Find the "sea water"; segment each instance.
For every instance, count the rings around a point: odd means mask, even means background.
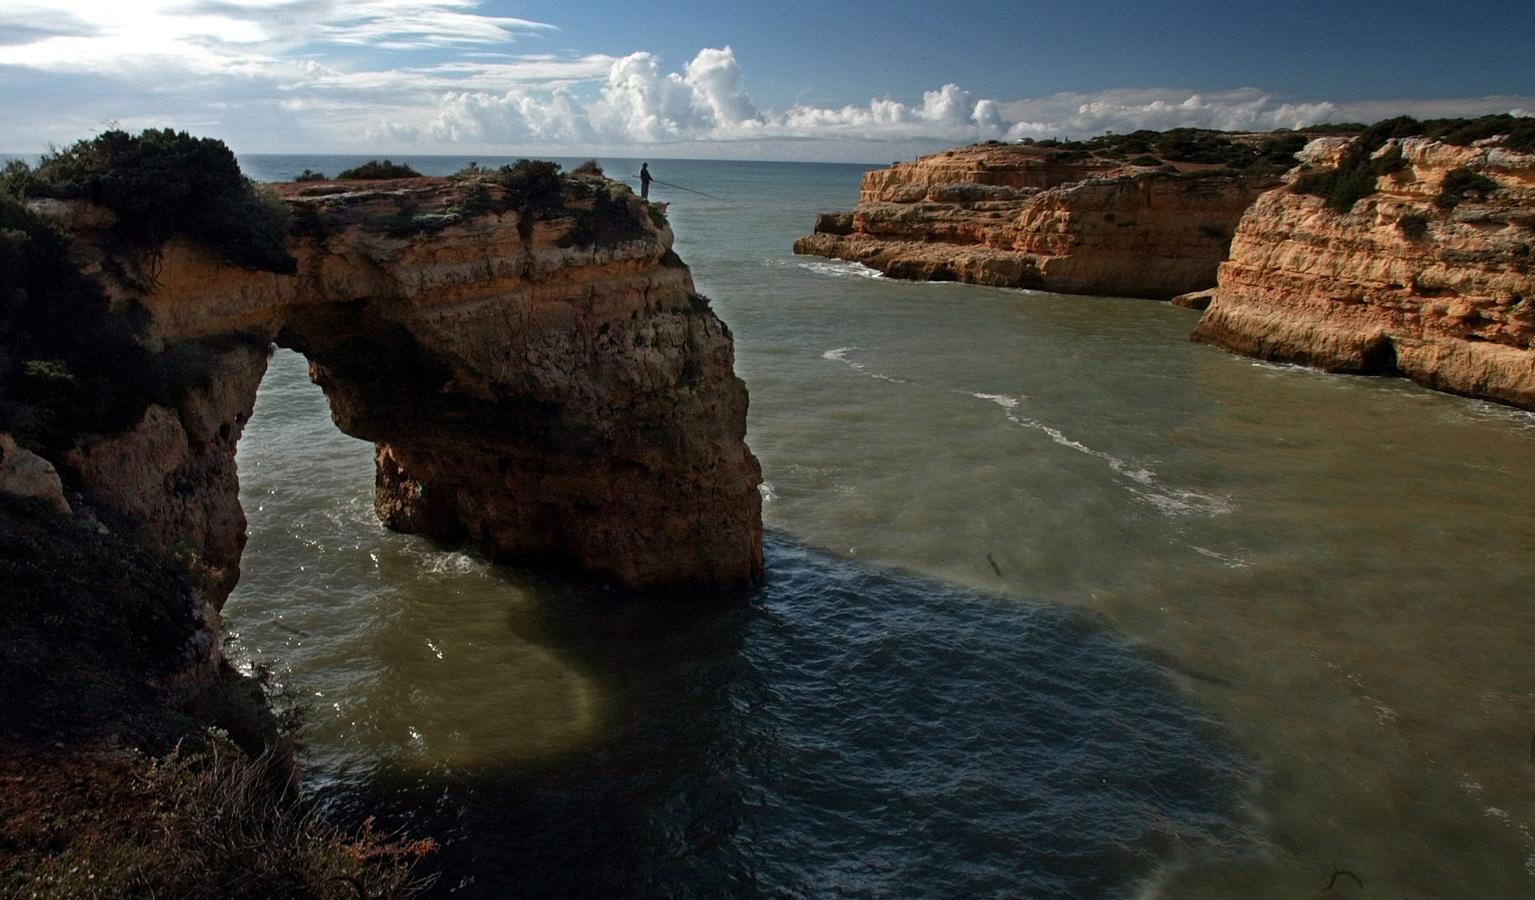
[[[892,281],[856,264],[793,256],[788,248],[820,212],[852,205],[863,166],[652,160],[656,184],[698,286],[736,335],[737,369],[751,390],[748,442],[764,464],[767,577],[759,589],[709,597],[635,595],[586,580],[488,564],[476,551],[383,531],[372,515],[372,447],[338,433],[296,353],[277,353],[238,455],[250,533],[241,583],[225,610],[238,660],[267,664],[309,710],[303,763],[310,790],[347,822],[367,816],[440,839],[438,894],[456,896],[1252,896],[1369,895],[1490,897],[1535,895],[1535,603],[1535,416],[1389,381],[1335,376],[1244,359],[1186,341],[1198,314],[1149,301]],[[271,180],[359,163],[361,158],[243,157],[248,175]],[[468,159],[410,159],[427,174],[454,172]],[[603,160],[610,176],[631,176],[639,161]]]

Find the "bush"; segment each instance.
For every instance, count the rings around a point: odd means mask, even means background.
[[[292,180],[297,182],[329,181],[328,177],[322,173],[311,170],[307,168]]]
[[[1410,212],[1401,215],[1397,221],[1397,228],[1404,236],[1414,240],[1421,239],[1426,236],[1428,230],[1429,218],[1426,213],[1418,212]]]
[[[168,240],[178,236],[204,243],[227,262],[246,268],[293,274],[298,264],[286,248],[287,224],[285,206],[264,201],[253,182],[243,176],[232,152],[219,140],[192,137],[183,131],[149,129],[135,136],[116,129],[46,155],[33,172],[7,166],[5,180],[13,195],[87,200],[109,207],[119,218],[111,233],[134,249],[154,253]]]
[[[639,202],[629,187],[613,182],[601,182],[591,186],[594,201],[592,210],[573,209],[574,225],[559,241],[561,247],[607,245],[644,238],[648,233],[641,215],[656,223],[660,211],[652,204]],[[658,228],[665,224],[664,216],[660,216]]]
[[[604,177],[604,171],[595,159],[587,159],[572,170],[572,174],[577,176],[594,177]]]
[[[551,161],[520,159],[513,164],[501,167],[496,174],[496,180],[504,189],[503,204],[518,211],[526,228],[531,229],[531,220],[561,207],[563,192],[559,165]]]
[[[359,166],[339,172],[336,180],[390,180],[421,177],[420,173],[408,165],[394,163],[387,158],[381,161],[372,160]]]
[[[1297,179],[1292,186],[1292,190],[1297,193],[1316,195],[1324,198],[1326,207],[1347,215],[1358,200],[1375,193],[1378,176],[1367,168],[1359,169],[1344,169],[1340,168],[1305,174]]]
[[[1441,186],[1441,191],[1435,200],[1436,205],[1444,209],[1451,209],[1469,194],[1475,199],[1485,200],[1488,194],[1499,189],[1499,183],[1468,168],[1458,168],[1446,174]]]
[[[1141,155],[1129,161],[1131,165],[1140,166],[1158,166],[1163,163],[1159,158],[1149,155]]]
[[[1378,177],[1403,169],[1405,164],[1399,144],[1376,158],[1375,153],[1389,141],[1416,135],[1421,124],[1405,116],[1381,122],[1366,129],[1345,148],[1335,168],[1304,174],[1291,185],[1294,192],[1323,196],[1328,207],[1346,215],[1357,201],[1376,192]]]
[[[1509,114],[1497,114],[1471,119],[1448,119],[1428,120],[1423,123],[1425,136],[1463,147],[1493,137],[1502,136],[1501,145],[1509,149],[1527,152],[1535,152],[1535,118],[1514,116]]]

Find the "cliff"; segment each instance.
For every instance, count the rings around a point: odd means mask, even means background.
[[[820,216],[815,233],[794,243],[794,252],[858,261],[895,277],[917,280],[951,280],[998,286],[1034,288],[1068,293],[1142,296],[1163,299],[1212,286],[1238,219],[1260,193],[1279,182],[1272,174],[1242,173],[1213,164],[1172,163],[1150,156],[1134,160],[1040,146],[997,144],[959,148],[864,174],[858,205],[851,212]]]
[[[80,435],[59,461],[63,479],[167,555],[175,553],[206,578],[217,601],[236,583],[246,523],[238,501],[233,452],[251,412],[270,343],[303,351],[341,429],[376,444],[377,513],[392,529],[478,541],[502,558],[578,567],[629,586],[725,587],[752,581],[761,572],[760,469],[744,443],[747,390],[734,374],[731,335],[695,290],[663,218],[611,181],[566,176],[550,196],[536,197],[488,178],[303,183],[280,188],[295,220],[292,275],[229,266],[202,244],[176,238],[128,267],[146,275],[147,291],[105,276],[115,307],[141,309],[143,339],[162,356],[176,354],[182,376],[179,403],[150,403],[133,426],[116,433]],[[103,272],[115,265],[93,225],[110,220],[76,201],[43,209],[77,230],[77,251]]]
[[[1428,387],[1535,408],[1535,154],[1505,149],[1496,137],[1459,146],[1442,141],[1410,137],[1389,140],[1351,164],[1362,180],[1363,199],[1335,191],[1330,199],[1285,187],[1263,195],[1241,219],[1210,304],[1192,338],[1250,356],[1299,363],[1337,372],[1401,374]],[[1329,138],[1313,142],[1302,155],[1307,165],[1287,178],[1293,184],[1308,175],[1330,177],[1348,166],[1349,142]]]

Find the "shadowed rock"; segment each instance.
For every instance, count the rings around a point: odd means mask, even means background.
[[[724,587],[752,581],[761,573],[760,468],[744,443],[747,389],[734,374],[732,338],[671,249],[673,235],[663,219],[618,184],[588,178],[564,178],[558,200],[531,210],[492,179],[421,178],[386,182],[306,183],[280,187],[295,217],[297,275],[252,271],[229,265],[198,244],[176,239],[139,268],[153,273],[153,287],[139,294],[112,283],[117,304],[143,306],[148,341],[196,360],[177,406],[151,405],[136,426],[119,434],[81,436],[65,463],[67,482],[82,484],[93,503],[132,522],[152,546],[190,559],[221,600],[235,585],[246,532],[234,462],[235,446],[251,412],[272,342],[304,353],[341,429],[377,445],[377,513],[392,529],[481,542],[502,558],[581,568],[628,586]],[[101,266],[106,252],[84,232],[76,248]]]

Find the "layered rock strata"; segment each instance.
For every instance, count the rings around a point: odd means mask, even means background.
[[[1211,303],[1194,332],[1194,339],[1252,356],[1299,363],[1339,372],[1402,374],[1428,387],[1535,408],[1535,155],[1502,150],[1495,140],[1468,147],[1411,138],[1389,142],[1376,155],[1401,153],[1401,168],[1378,178],[1375,191],[1342,214],[1326,207],[1322,198],[1280,188],[1262,196],[1242,218]],[[1445,181],[1455,173],[1474,173],[1495,183],[1495,189],[1447,194]],[[1315,141],[1302,156],[1323,169],[1337,161],[1340,141]]]
[[[1054,151],[1023,145],[982,145],[952,150],[864,174],[858,206],[850,212],[820,216],[815,233],[794,243],[794,252],[862,262],[891,276],[915,280],[945,280],[1083,294],[1140,296],[1160,299],[1212,287],[1238,219],[1262,191],[1278,183],[1278,177],[1220,174],[1212,167],[1184,166],[1188,171],[1174,172],[1158,166],[1133,166],[1099,158],[1063,161]]]
[[[303,351],[341,429],[376,444],[377,513],[396,530],[476,540],[504,558],[575,566],[628,586],[724,587],[750,582],[761,572],[760,469],[744,443],[747,393],[734,371],[731,334],[695,289],[665,221],[621,188],[599,179],[565,179],[558,205],[524,213],[495,181],[424,179],[283,186],[300,235],[291,242],[300,270],[293,276],[233,268],[199,245],[176,240],[139,265],[154,285],[142,293],[115,287],[117,303],[147,311],[144,332],[157,351],[177,354],[187,375],[179,404],[151,404],[135,427],[119,434],[81,436],[59,468],[90,503],[205,577],[208,592],[219,601],[234,587],[245,531],[234,462],[235,445],[250,416],[271,343]],[[77,248],[101,265],[107,260],[82,209],[51,211],[77,230]]]

